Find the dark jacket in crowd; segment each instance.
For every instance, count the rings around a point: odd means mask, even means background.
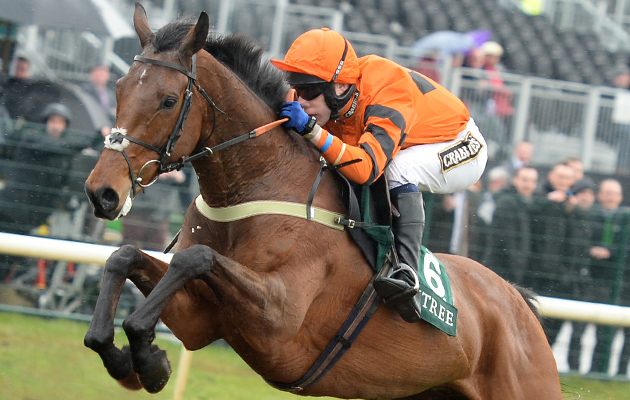
[[[567,239],[569,210],[565,202],[560,203],[551,201],[541,196],[535,196],[537,207],[532,226],[532,258],[531,267],[532,287],[538,294],[559,297],[566,297],[571,291],[569,282],[558,280],[558,277],[567,274],[566,258],[568,253]]]
[[[610,259],[604,260],[593,260],[592,275],[594,284],[603,288],[608,288],[609,298],[600,298],[597,302],[609,302],[614,304],[618,304],[620,300],[620,289],[614,286],[620,284],[623,272],[624,261],[627,261],[627,256],[622,250],[628,246],[623,241],[627,239],[628,232],[624,232],[624,226],[628,224],[629,214],[625,209],[619,208],[613,212],[607,211],[597,205],[594,208],[594,245],[605,247],[609,250],[611,255]]]
[[[44,223],[50,214],[56,209],[64,206],[67,201],[67,196],[64,189],[67,181],[73,155],[78,151],[68,144],[63,136],[59,138],[53,138],[46,133],[44,125],[28,125],[17,131],[15,137],[19,137],[12,159],[4,165],[5,185],[0,194],[0,228],[4,231],[19,233],[27,233],[34,228]]]
[[[536,211],[536,205],[533,199],[527,199],[513,191],[498,195],[492,221],[491,228],[483,263],[488,267],[510,282],[525,286],[530,286],[529,275],[529,270],[532,257],[532,226]]]

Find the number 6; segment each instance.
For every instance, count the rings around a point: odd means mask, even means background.
[[[442,271],[438,260],[433,254],[426,253],[424,257],[423,269],[423,273],[426,281],[428,285],[432,290],[438,297],[444,297],[446,293],[445,288],[440,277]]]

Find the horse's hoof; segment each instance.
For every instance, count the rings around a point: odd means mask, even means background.
[[[142,389],[144,387],[143,386],[139,379],[138,375],[134,372],[132,371],[127,377],[123,379],[119,379],[118,382],[121,386],[129,390],[137,391]]]
[[[162,390],[168,382],[171,372],[170,364],[164,350],[158,350],[151,354],[151,359],[150,364],[155,366],[145,373],[138,373],[140,381],[147,392],[152,393],[156,393]]]
[[[104,365],[111,377],[118,381],[123,381],[128,379],[129,375],[134,374],[131,358],[129,346],[124,346],[121,350],[117,350],[113,355],[116,356],[112,359],[108,359],[106,363],[104,359]]]

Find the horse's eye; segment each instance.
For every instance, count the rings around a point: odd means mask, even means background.
[[[175,106],[177,102],[177,98],[168,96],[162,100],[160,108],[163,109],[171,109]]]

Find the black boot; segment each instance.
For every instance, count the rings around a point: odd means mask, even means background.
[[[412,192],[393,195],[391,199],[393,205],[400,213],[400,217],[394,217],[392,224],[394,239],[394,244],[398,259],[398,265],[394,265],[391,272],[386,276],[377,278],[373,284],[377,292],[383,298],[385,303],[398,311],[406,322],[416,322],[420,320],[420,303],[415,297],[419,290],[418,269],[420,258],[425,216],[422,197],[422,193]]]

